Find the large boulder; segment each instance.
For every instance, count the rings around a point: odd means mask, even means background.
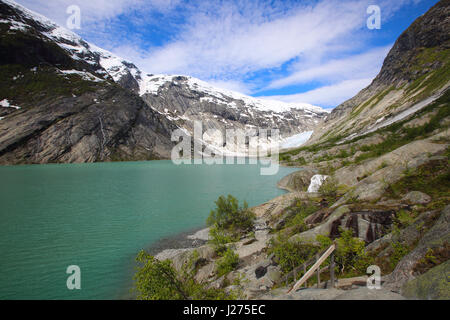
[[[391,290],[400,292],[401,289],[404,284],[418,276],[416,269],[420,263],[422,261],[426,258],[427,254],[431,250],[439,251],[447,248],[450,242],[450,204],[443,209],[439,218],[436,222],[420,240],[415,249],[401,259],[392,273],[385,277],[385,287]]]
[[[340,218],[346,214],[350,213],[350,208],[346,205],[338,208],[325,220],[325,222],[319,225],[314,228],[293,236],[288,241],[295,242],[315,242],[317,235],[329,235],[332,228],[333,223]]]
[[[287,190],[291,192],[300,191],[306,191],[310,183],[312,177],[316,174],[315,170],[311,169],[302,169],[292,173],[282,178],[277,184],[279,188]]]
[[[416,278],[407,282],[402,289],[402,293],[405,297],[413,299],[420,299],[435,300],[439,299],[446,300],[450,300],[450,260],[447,261],[433,268]]]
[[[426,204],[430,202],[431,201],[431,197],[426,194],[419,191],[411,191],[402,198],[402,202],[413,205],[418,204]]]

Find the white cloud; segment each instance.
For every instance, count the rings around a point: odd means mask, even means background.
[[[139,11],[144,11],[155,10],[165,12],[175,7],[179,2],[179,0],[13,0],[18,3],[34,11],[41,13],[61,25],[64,26],[68,17],[66,10],[70,5],[76,5],[80,7],[81,11],[83,28],[89,28],[95,25],[101,25],[122,14],[127,14]],[[99,31],[93,28],[92,31]]]
[[[289,95],[284,95],[261,97],[259,98],[269,99],[273,99],[291,103],[296,102],[303,102],[328,107],[334,107],[354,96],[361,90],[370,84],[373,78],[364,78],[360,79],[347,80],[334,84],[325,86],[302,93]]]
[[[334,59],[322,64],[316,64],[305,69],[303,63],[296,63],[293,69],[298,68],[300,69],[283,78],[275,80],[267,86],[267,89],[280,88],[290,85],[307,83],[313,81],[326,82],[330,83],[340,81],[351,79],[356,76],[360,78],[368,78],[375,77],[379,71],[382,65],[384,59],[391,47],[391,45],[388,46],[372,49],[364,53],[353,55],[340,59]]]
[[[219,88],[221,88],[249,95],[252,91],[248,84],[245,83],[240,81],[228,80],[230,81],[224,80],[209,80],[208,83],[209,83],[213,86]]]
[[[79,5],[82,11],[82,28],[80,34],[92,42],[136,63],[145,72],[190,75],[226,88],[249,94],[268,89],[276,89],[295,84],[317,83],[323,87],[300,94],[276,97],[282,100],[290,100],[325,105],[337,105],[367,85],[379,70],[388,47],[369,49],[367,44],[366,9],[373,0],[327,0],[295,2],[257,0],[251,1],[220,1],[142,0],[15,0],[27,7],[45,15],[64,26],[67,18],[66,9],[69,5]],[[159,45],[144,43],[149,31],[136,32],[136,26],[147,26],[156,11],[163,19],[153,21],[156,27],[169,30],[167,37],[159,40]],[[377,0],[382,10],[382,23],[386,22],[403,6],[421,0]],[[267,78],[252,77],[259,72],[266,72]],[[281,69],[289,74],[280,79]]]
[[[178,35],[177,39],[163,46],[147,52],[141,52],[140,63],[144,68],[156,73],[185,73],[204,78],[234,75],[244,75],[261,69],[278,67],[287,61],[303,55],[324,56],[328,47],[334,43],[350,36],[351,32],[361,27],[365,19],[364,9],[366,1],[323,1],[314,6],[300,6],[281,14],[268,15],[273,9],[266,6],[244,5],[230,4],[212,9],[194,14],[186,25],[184,31]]]

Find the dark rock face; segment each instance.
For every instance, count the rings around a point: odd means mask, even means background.
[[[392,223],[392,219],[395,213],[392,209],[387,211],[368,211],[352,212],[333,221],[330,232],[330,238],[334,239],[340,237],[340,228],[348,229],[352,229],[354,236],[364,239],[367,243],[371,243],[385,235]]]
[[[133,92],[138,91],[138,82],[128,71],[123,73],[117,85],[100,64],[100,55],[88,50],[78,54],[63,49],[49,35],[57,26],[33,19],[33,16],[5,3],[0,2],[0,19],[11,22],[0,24],[0,84],[0,100],[8,99],[21,109],[0,108],[0,164],[109,161],[120,160],[140,160],[168,158],[173,144],[170,140],[171,133],[176,127],[171,121],[146,105],[144,101]],[[57,42],[72,46],[90,47],[87,43],[60,37]],[[10,28],[16,22],[27,27],[22,29]],[[61,70],[69,70],[72,74],[62,73]]]
[[[384,83],[395,83],[401,80],[409,81],[419,76],[419,74],[413,75],[408,67],[411,62],[417,54],[417,49],[422,48],[431,48],[435,47],[450,48],[449,44],[450,36],[450,1],[446,0],[441,0],[425,14],[414,21],[411,26],[400,35],[385,60],[380,73],[374,81],[375,83],[379,82]]]
[[[169,156],[172,144],[170,140],[170,133],[174,128],[172,124],[156,112],[150,109],[140,98],[117,87],[108,87],[92,93],[87,93],[80,97],[59,97],[51,102],[44,102],[32,108],[24,108],[0,121],[0,164],[66,162],[87,162],[121,160],[139,160],[165,158]]]
[[[261,266],[260,266],[255,269],[255,275],[257,279],[258,279],[264,276],[267,272],[267,267]]]

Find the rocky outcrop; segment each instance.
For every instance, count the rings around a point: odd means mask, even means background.
[[[374,210],[354,211],[351,206],[344,205],[339,207],[330,214],[325,215],[326,219],[317,221],[317,216],[322,214],[327,211],[319,211],[314,215],[307,218],[305,222],[309,223],[314,221],[317,226],[311,229],[291,237],[289,241],[297,242],[312,241],[316,240],[317,235],[326,235],[333,239],[340,237],[340,229],[352,229],[355,236],[363,240],[367,243],[371,243],[385,235],[392,223],[392,219],[395,213],[394,210]]]
[[[341,168],[336,171],[335,175],[339,183],[349,186],[357,186],[365,184],[371,184],[384,178],[386,183],[394,182],[399,173],[403,172],[407,168],[413,168],[419,166],[425,162],[433,159],[431,156],[438,154],[445,150],[448,145],[434,142],[435,137],[431,137],[426,139],[413,141],[379,157],[364,161],[360,164],[352,165]],[[354,192],[361,195],[361,192]]]
[[[431,197],[424,193],[419,191],[411,191],[402,198],[402,202],[413,205],[419,204],[422,205],[429,203],[431,201]]]
[[[291,192],[300,191],[307,191],[307,189],[310,184],[311,179],[315,174],[317,170],[309,169],[303,169],[292,173],[282,178],[277,184],[279,188],[287,190]]]
[[[417,19],[397,40],[385,59],[381,71],[368,87],[362,90],[355,96],[336,107],[332,112],[321,124],[320,129],[315,131],[309,143],[313,144],[327,139],[341,137],[349,140],[373,129],[389,123],[395,119],[409,114],[409,110],[423,108],[437,98],[450,86],[450,82],[445,74],[449,67],[448,55],[450,48],[450,2],[446,0],[441,0],[426,13]]]
[[[425,273],[412,280],[408,281],[403,287],[401,291],[404,296],[410,299],[439,300],[450,300],[450,284],[449,280],[450,276],[450,262],[449,260],[431,269]]]
[[[417,246],[398,263],[395,269],[392,273],[385,277],[385,282],[384,287],[397,291],[401,291],[402,286],[407,282],[415,278],[415,269],[417,266],[430,250],[438,250],[443,247],[446,251],[450,242],[450,206],[447,206],[442,212],[439,218],[434,225],[420,240]]]
[[[75,98],[62,96],[49,101],[43,101],[33,107],[27,106],[0,121],[0,164],[37,163],[62,163],[131,160],[142,160],[168,158],[173,144],[170,140],[170,133],[175,127],[166,119],[151,109],[138,97],[120,88],[112,86],[108,86],[91,93],[87,93]]]

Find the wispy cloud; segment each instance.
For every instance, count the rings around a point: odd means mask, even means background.
[[[364,11],[366,1],[322,1],[315,5],[299,5],[286,12],[277,12],[276,8],[266,5],[245,4],[231,2],[226,5],[209,6],[191,16],[184,29],[175,40],[163,46],[147,51],[140,51],[138,63],[145,68],[154,72],[179,73],[187,73],[204,78],[240,76],[262,69],[279,67],[287,61],[303,55],[323,56],[332,44],[350,35],[351,31],[362,27],[365,18]]]
[[[369,44],[366,23],[367,16],[366,9],[372,0],[271,1],[267,0],[241,1],[139,0],[15,0],[20,3],[51,18],[64,26],[67,16],[65,10],[70,5],[79,5],[82,10],[82,29],[79,33],[92,42],[136,63],[146,73],[185,74],[201,78],[216,85],[250,94],[276,93],[284,88],[304,85],[303,93],[276,97],[282,100],[305,102],[331,106],[342,102],[367,85],[378,72],[390,46],[385,43],[376,47]],[[394,17],[396,12],[408,4],[419,2],[421,0],[378,0],[377,4],[382,8],[382,19],[383,23]]]
[[[69,6],[76,5],[80,7],[83,21],[87,28],[94,24],[104,24],[121,15],[133,14],[138,11],[146,11],[157,10],[163,13],[177,6],[180,0],[13,0],[19,3],[30,9],[45,15],[61,25],[65,25],[66,20],[68,16],[66,10]]]
[[[304,101],[313,104],[329,107],[334,107],[342,102],[358,93],[362,89],[370,84],[373,78],[363,78],[361,79],[355,79],[347,80],[330,85],[324,86],[302,93],[296,94],[261,97],[259,98],[274,99],[286,102],[293,102]]]
[[[280,88],[290,85],[299,84],[315,81],[326,83],[341,81],[352,79],[356,76],[362,78],[370,78],[376,76],[380,69],[384,58],[390,49],[391,45],[383,47],[372,49],[364,53],[352,55],[339,59],[332,59],[322,64],[318,64],[311,66],[305,66],[301,63],[297,63],[292,69],[299,69],[286,77],[275,80],[266,87],[267,89]]]

